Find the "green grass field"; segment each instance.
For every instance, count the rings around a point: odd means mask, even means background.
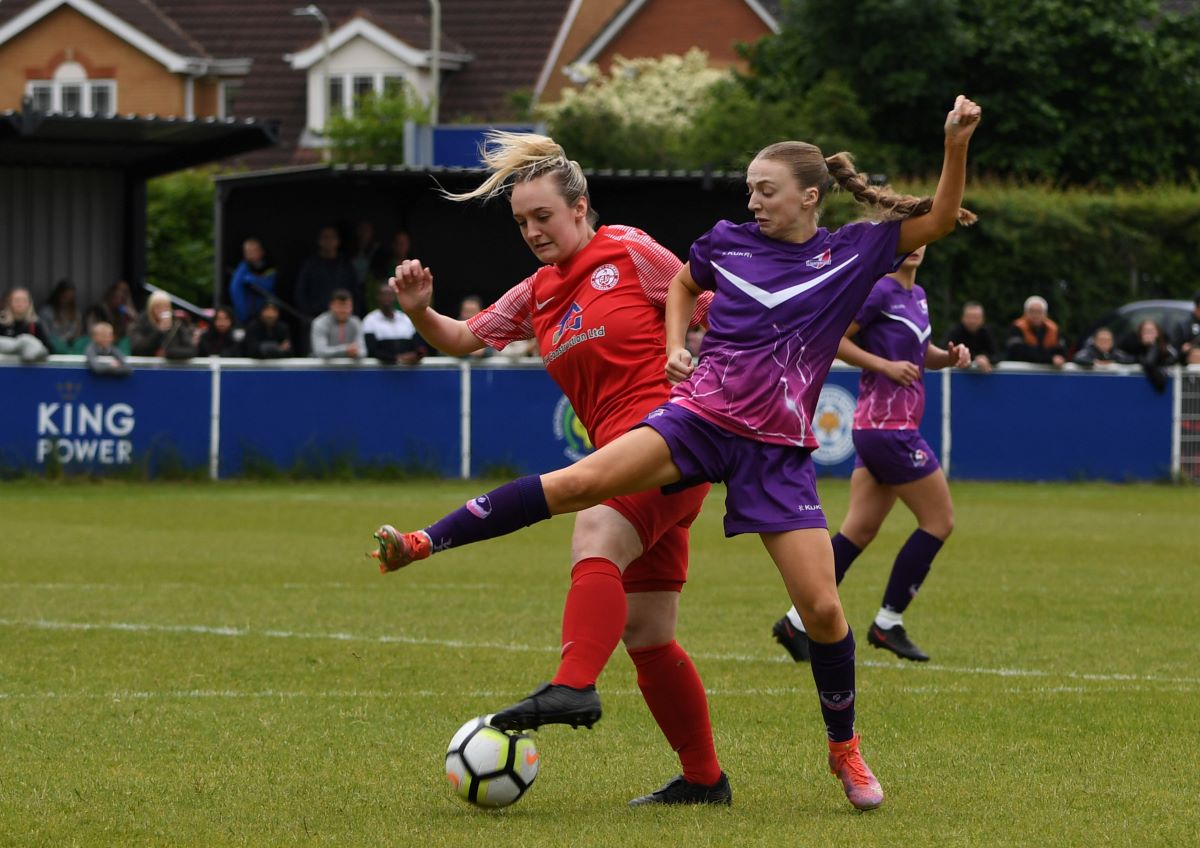
[[[628,809],[624,802],[675,775],[677,764],[640,699],[629,659],[619,650],[600,682],[606,716],[593,732],[552,727],[537,734],[543,769],[529,796],[500,814],[471,809],[452,796],[441,768],[445,744],[461,722],[521,697],[553,672],[571,523],[561,518],[495,542],[450,552],[385,578],[363,556],[376,523],[423,524],[487,487],[478,483],[144,485],[20,483],[0,485],[0,845],[672,846],[1197,845],[1200,782],[1200,490],[1150,486],[954,484],[958,527],[905,623],[934,661],[920,666],[892,660],[866,645],[864,629],[877,608],[891,558],[913,523],[901,507],[842,587],[847,614],[860,635],[859,726],[868,758],[888,793],[884,809],[855,814],[824,767],[824,732],[808,668],[787,661],[768,633],[789,603],[756,538],[722,539],[719,489],[693,531],[692,581],[684,594],[679,639],[692,653],[709,689],[718,749],[736,794],[733,809]],[[846,509],[846,484],[825,482],[822,495],[834,526]]]

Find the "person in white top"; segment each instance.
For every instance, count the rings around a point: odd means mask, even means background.
[[[417,364],[428,352],[413,323],[405,313],[396,309],[396,294],[387,283],[379,285],[377,296],[378,308],[367,314],[363,322],[363,329],[365,336],[368,355],[388,364]]]

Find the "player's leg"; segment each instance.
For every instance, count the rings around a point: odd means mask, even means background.
[[[650,711],[680,761],[681,773],[653,792],[630,801],[631,806],[667,804],[730,804],[732,799],[728,778],[724,775],[716,755],[705,688],[690,657],[677,641],[675,631],[680,595],[687,576],[688,552],[688,526],[695,514],[668,528],[624,573],[629,613],[623,640],[637,671],[637,682]],[[660,516],[670,500],[692,499],[698,509],[706,486],[669,496],[653,493],[618,499],[625,506],[635,498],[657,498]],[[642,514],[654,512],[654,504]]]
[[[652,489],[678,481],[681,474],[673,461],[667,443],[653,428],[638,427],[570,466],[548,474],[522,477],[476,498],[420,531],[401,534],[388,524],[376,531],[379,550],[371,553],[380,561],[381,571],[393,571],[439,551],[504,535],[559,514],[579,511],[617,495]]]
[[[835,578],[839,585],[851,565],[860,554],[874,539],[897,499],[893,488],[878,481],[861,462],[853,470],[850,482],[849,507],[840,531],[832,537],[831,543],[834,551]],[[773,636],[789,653],[797,663],[809,660],[808,640],[802,620],[794,606],[784,617],[775,623],[772,630]]]
[[[839,779],[850,802],[858,809],[873,809],[883,803],[883,790],[862,757],[854,726],[856,705],[855,664],[855,640],[844,616],[837,590],[831,541],[826,531],[816,528],[760,534],[764,544],[780,572],[794,605],[799,611],[810,638],[811,666],[827,731],[830,769]]]
[[[903,614],[917,594],[930,571],[934,559],[953,529],[953,506],[947,481],[940,467],[921,479],[895,486],[896,493],[918,519],[918,527],[908,538],[897,555],[886,587],[881,607],[869,631],[868,638],[871,644],[891,651],[904,658],[916,661],[928,661],[928,654],[911,641],[903,624]]]
[[[626,626],[627,606],[622,574],[627,565],[642,554],[643,542],[635,526],[618,511],[602,504],[582,511],[577,516],[572,541],[572,562],[571,582],[564,605],[562,624],[560,664],[552,680],[521,701],[495,713],[491,724],[503,730],[529,730],[551,723],[590,727],[601,717],[600,700],[595,687],[596,680],[617,645]]]

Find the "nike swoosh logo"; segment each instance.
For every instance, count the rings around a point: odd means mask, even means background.
[[[710,264],[734,286],[767,308],[771,309],[819,285],[858,259],[860,254],[856,254],[844,262],[824,273],[804,283],[794,285],[776,292],[769,292],[754,284],[724,269],[715,262],[710,260]]]
[[[901,323],[910,328],[917,337],[920,342],[924,342],[930,335],[931,328],[927,327],[923,329],[919,328],[914,322],[902,316],[893,314],[888,312],[881,312],[883,316]]]
[[[542,309],[549,304],[554,300],[556,296],[552,296],[544,301],[539,302],[535,300],[535,304],[537,311]]]

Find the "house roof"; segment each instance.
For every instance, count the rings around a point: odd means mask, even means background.
[[[0,44],[8,40],[63,7],[68,7],[89,18],[175,71],[198,60],[210,60],[216,57],[149,0],[6,0],[0,3]],[[222,50],[221,55],[231,55]]]
[[[429,22],[419,17],[383,16],[392,20],[390,32],[384,25],[385,21],[379,16],[368,14],[360,10],[354,16],[331,29],[328,46],[331,54],[357,37],[361,37],[407,64],[417,67],[432,66],[430,30]],[[456,69],[466,62],[472,57],[452,40],[442,35],[439,46],[439,66]],[[323,40],[319,38],[310,45],[287,58],[293,69],[308,69],[320,62],[324,54]],[[398,26],[397,22],[407,20]]]
[[[292,16],[298,0],[255,0],[254,4],[229,0],[154,0],[157,7],[208,49],[253,58],[254,68],[237,94],[234,107],[237,115],[267,116],[281,120],[281,142],[284,148],[295,148],[306,124],[306,75],[292,69],[285,58],[319,42],[321,28],[313,18]],[[506,95],[515,90],[532,88],[571,0],[442,0],[442,51],[469,54],[473,58],[461,69],[443,77],[442,114],[469,115],[482,120],[505,119]],[[429,43],[428,0],[391,0],[383,13],[375,10],[385,4],[372,4],[362,0],[319,0],[318,6],[330,18],[331,31],[361,15],[396,38],[415,46]],[[279,152],[266,151],[246,158],[247,164],[262,165],[279,162]]]

